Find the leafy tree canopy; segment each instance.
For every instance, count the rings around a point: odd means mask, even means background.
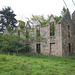
[[[42,15],[32,15],[31,20],[35,21],[40,20],[41,21],[45,21],[45,17]]]
[[[25,29],[25,22],[20,20],[19,19],[19,24],[21,29]]]
[[[18,35],[8,34],[0,34],[0,50],[10,52],[18,52],[16,53],[21,52],[27,52],[29,50],[30,46],[28,46],[25,44],[25,40],[19,36]]]
[[[40,20],[42,25],[47,25],[47,24],[50,19],[51,15],[48,15],[46,19],[45,18],[43,15],[32,15],[31,20],[34,21]],[[61,12],[61,15],[59,16],[54,16],[54,17],[56,21],[56,22],[60,22],[59,21],[65,13],[66,12],[66,8],[64,6]]]
[[[2,8],[2,11],[0,11],[0,15],[1,19],[0,20],[0,24],[2,24],[2,28],[4,26],[8,27],[6,26],[10,25],[12,29],[17,25],[14,25],[18,22],[17,21],[15,18],[16,14],[15,16],[14,11],[10,8],[12,7],[7,6],[9,7],[6,7]]]
[[[64,6],[61,12],[61,16],[63,16],[65,14],[66,10],[66,8]]]
[[[57,23],[58,22],[59,22],[62,17],[60,16],[56,16],[54,17]]]

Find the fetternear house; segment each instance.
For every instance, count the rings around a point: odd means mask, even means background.
[[[56,22],[56,21],[52,15],[48,23],[48,25],[44,26],[42,26],[40,22],[38,22],[35,28],[31,28],[28,22],[27,23],[25,29],[26,27],[25,32],[28,30],[29,30],[31,31],[27,34],[32,35],[32,37],[38,37],[37,35],[38,29],[39,31],[40,39],[30,38],[27,42],[28,45],[30,45],[32,50],[30,51],[33,53],[41,53],[45,55],[50,55],[59,56],[63,56],[68,55],[72,53],[75,53],[75,11],[73,12],[72,17],[71,19],[71,17],[68,8],[61,20],[57,23]],[[51,25],[54,25],[54,29],[53,29],[54,31],[53,32],[55,33],[51,34]],[[23,32],[20,32],[20,36],[23,38],[27,38],[27,35],[26,37],[21,33]],[[4,33],[8,32],[6,31],[8,30],[4,31]],[[16,34],[17,36],[17,33],[13,33]],[[19,29],[21,28],[19,27],[18,27]]]

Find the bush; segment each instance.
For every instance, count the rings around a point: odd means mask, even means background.
[[[25,51],[29,50],[29,46],[25,45],[27,46],[25,46],[24,38],[23,40],[20,36],[16,35],[7,34],[3,34],[0,40],[1,40],[1,42],[0,47],[1,45],[0,49],[4,51],[11,52],[17,52],[18,54],[19,50],[21,52],[27,50]]]

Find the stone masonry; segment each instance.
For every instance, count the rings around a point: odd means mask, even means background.
[[[27,28],[30,32],[29,33],[29,35],[33,36],[28,40],[28,43],[26,43],[30,45],[32,50],[31,51],[32,53],[40,53],[46,55],[62,56],[68,55],[72,53],[75,53],[75,28],[74,30],[75,26],[75,11],[73,12],[72,17],[71,19],[71,17],[68,8],[61,20],[57,23],[56,22],[56,21],[52,15],[48,23],[48,25],[44,26],[42,26],[40,22],[39,25],[38,24],[35,28],[31,28],[28,23],[27,25],[26,23],[26,30]],[[55,35],[53,36],[50,35],[50,24],[54,23],[52,24],[54,24],[54,31]],[[38,39],[34,38],[36,37],[37,29],[38,27],[40,30],[40,38]],[[21,32],[20,35],[22,38],[26,38]],[[38,44],[39,46],[40,51],[38,52]]]

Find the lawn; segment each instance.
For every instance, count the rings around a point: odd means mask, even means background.
[[[75,75],[75,54],[69,56],[61,57],[49,56],[37,55],[39,56],[31,54],[30,55],[28,54],[11,54],[13,55],[8,54],[4,54],[0,53],[0,75]]]

